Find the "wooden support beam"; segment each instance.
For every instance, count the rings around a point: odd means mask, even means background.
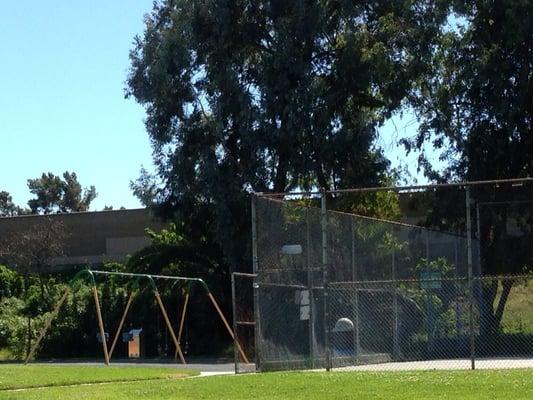
[[[109,357],[105,335],[105,331],[102,318],[100,306],[97,289],[95,285],[94,285],[92,290],[95,303],[97,318],[100,333],[102,342],[102,346],[104,354],[105,364],[109,366]]]
[[[119,337],[128,312],[132,302],[137,293],[137,291],[132,291],[128,299],[125,309],[118,326],[113,340],[112,345],[109,352],[109,359],[111,359],[113,353],[117,343]]]
[[[24,363],[27,364],[34,354],[40,343],[44,337],[51,325],[52,321],[56,318],[61,307],[67,298],[71,288],[67,287],[59,301],[56,304],[52,312],[46,322],[37,339],[34,343]]]
[[[245,363],[249,364],[250,363],[248,359],[236,338],[234,333],[221,310],[218,304],[211,293],[207,292],[208,296],[220,317],[224,324],[227,330],[231,337],[234,341],[241,356],[245,362]]]
[[[178,335],[178,342],[181,346],[182,331],[183,332],[184,325],[187,309],[188,302],[189,298],[189,293],[187,292],[185,296],[185,298],[182,310]],[[176,360],[178,356],[178,350],[176,347],[175,358]]]
[[[181,348],[176,336],[169,319],[167,313],[160,296],[159,292],[155,289],[154,294],[155,296],[162,313],[166,323],[168,329],[170,333],[179,355],[180,359],[183,364],[186,364]]]

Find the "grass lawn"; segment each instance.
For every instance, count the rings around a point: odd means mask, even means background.
[[[92,383],[134,380],[167,379],[181,377],[196,374],[196,371],[185,371],[174,368],[162,367],[117,367],[65,365],[35,365],[5,364],[0,366],[0,398],[2,398],[2,393],[7,389],[12,389],[36,387],[66,385],[84,383]]]
[[[508,299],[502,321],[502,328],[505,333],[520,333],[533,334],[533,279],[529,279],[525,281],[521,280],[514,285]],[[499,289],[499,295],[501,295],[501,286]]]
[[[475,371],[384,372],[380,373],[364,372],[339,372],[325,373],[321,372],[269,373],[253,375],[226,376],[186,379],[171,379],[167,377],[143,382],[106,384],[71,387],[53,387],[15,392],[0,391],[0,399],[111,399],[115,400],[130,399],[157,399],[232,400],[251,399],[255,400],[278,399],[303,400],[334,399],[385,399],[389,400],[412,399],[484,399],[529,400],[533,399],[533,370],[486,371]],[[65,373],[69,375],[68,367],[64,367]]]
[[[0,348],[0,361],[10,360],[13,358],[11,353],[8,349],[4,348]]]

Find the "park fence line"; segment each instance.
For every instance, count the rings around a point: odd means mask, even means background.
[[[234,329],[249,356],[255,363],[247,365],[236,355],[236,371],[335,368],[356,369],[362,366],[404,364],[421,361],[428,370],[434,365],[474,369],[478,360],[490,366],[490,360],[518,358],[525,361],[533,359],[533,322],[527,311],[527,299],[531,297],[531,275],[518,275],[515,268],[512,276],[482,276],[482,263],[488,261],[487,233],[500,231],[502,241],[500,251],[500,262],[514,266],[523,265],[529,250],[523,246],[532,229],[528,220],[533,202],[533,185],[531,180],[517,181],[411,188],[401,196],[402,188],[376,188],[335,192],[284,194],[275,197],[258,195],[252,197],[252,240],[253,274],[233,274]],[[419,203],[432,213],[433,221],[446,227],[441,230],[405,222],[423,218],[414,211],[408,219],[391,220],[373,215],[372,203],[379,197],[383,203],[399,201],[402,206]],[[364,215],[350,206],[363,204]],[[507,219],[504,225],[496,225],[502,216]]]
[[[233,279],[235,291],[245,295],[235,302],[234,326],[236,334],[253,364],[244,362],[241,356],[235,355],[237,373],[276,370],[338,369],[347,370],[458,369],[533,367],[533,329],[527,313],[527,299],[533,295],[533,275],[505,276],[489,276],[473,278],[474,297],[469,295],[469,283],[467,278],[426,279],[420,280],[333,282],[310,289],[304,286],[261,283],[256,275],[236,274]],[[490,320],[487,313],[489,305],[485,303],[484,291],[497,283],[499,292],[509,282],[514,288],[509,295],[507,307],[499,322]],[[314,298],[315,317],[309,316],[309,295]],[[256,311],[259,322],[254,318],[253,296],[260,301]]]

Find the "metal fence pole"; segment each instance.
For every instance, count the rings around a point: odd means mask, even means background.
[[[315,359],[316,355],[315,346],[315,316],[314,293],[314,288],[313,290],[314,282],[313,271],[311,263],[311,256],[310,252],[311,246],[310,227],[309,214],[309,206],[306,209],[306,261],[308,274],[309,310],[309,343],[310,359],[311,368],[315,368]]]
[[[254,319],[255,323],[254,330],[255,360],[255,365],[256,371],[261,371],[261,328],[260,317],[259,296],[258,271],[258,257],[257,234],[257,195],[252,194],[251,208],[252,224],[252,244],[253,272],[255,275],[253,282],[253,297]]]
[[[393,287],[393,356],[395,360],[399,359],[399,323],[398,300],[398,287],[397,278],[395,250],[393,245],[392,250],[391,260]]]
[[[469,321],[470,349],[471,369],[475,370],[475,343],[474,320],[474,303],[473,282],[472,259],[472,237],[471,214],[470,188],[467,186],[465,189],[466,213],[466,222],[467,244],[468,279],[469,291]]]
[[[477,270],[476,272],[477,276],[480,276],[481,268],[481,228],[480,211],[480,207],[479,202],[476,202],[476,215],[477,241]]]
[[[427,304],[426,302],[427,318],[428,340],[428,348],[431,354],[434,352],[435,340],[435,323],[432,291],[430,283],[428,289],[426,289],[426,296]],[[430,249],[429,230],[424,228],[425,238],[425,251],[427,267],[427,271],[430,271]]]
[[[331,356],[330,339],[329,302],[328,295],[329,297],[327,262],[328,262],[327,253],[327,214],[326,193],[325,189],[321,189],[321,216],[322,250],[322,262],[324,290],[324,314],[325,336],[326,371],[330,371],[331,367]]]
[[[460,335],[463,330],[463,326],[462,321],[460,316],[461,312],[460,307],[457,302],[454,308],[455,310],[455,317],[456,321],[455,325],[456,333],[456,338]],[[454,243],[454,264],[455,268],[454,274],[454,278],[457,278],[457,271],[459,264],[459,238],[455,238]],[[459,297],[460,290],[459,285],[456,280],[454,286],[455,296]]]
[[[233,319],[234,343],[234,351],[235,369],[235,373],[238,374],[239,372],[239,355],[237,349],[238,332],[237,331],[237,324],[236,301],[235,278],[235,273],[232,273],[231,276],[232,301],[233,315]]]
[[[350,228],[351,232],[351,258],[352,280],[354,282],[354,286],[352,296],[352,309],[354,321],[354,338],[353,336],[354,344],[354,364],[357,364],[357,359],[360,353],[360,349],[359,312],[359,298],[358,284],[356,283],[358,279],[357,273],[356,252],[356,243],[355,226],[354,219],[352,216],[351,220],[351,224]]]

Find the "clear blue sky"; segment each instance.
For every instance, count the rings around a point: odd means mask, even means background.
[[[128,55],[134,35],[143,32],[143,15],[151,9],[152,0],[30,1],[0,0],[0,190],[8,190],[18,204],[25,204],[30,197],[25,181],[47,171],[59,174],[66,170],[77,172],[82,186],[95,185],[99,194],[92,208],[101,209],[105,205],[135,207],[140,206],[129,190],[129,181],[137,177],[141,164],[151,169],[151,151],[149,141],[143,125],[144,111],[134,100],[124,100],[123,89],[129,63]]]
[[[123,93],[129,62],[128,55],[134,36],[143,32],[143,15],[152,9],[152,0],[30,1],[0,0],[0,189],[9,191],[18,205],[25,205],[30,196],[26,184],[27,179],[38,177],[43,172],[61,173],[66,170],[75,171],[83,186],[95,185],[99,194],[91,209],[101,209],[106,205],[130,208],[140,206],[129,188],[129,182],[137,177],[141,164],[152,170],[150,143],[143,124],[144,110],[132,100],[125,100]],[[383,136],[380,141],[394,165],[408,162],[414,172],[414,156],[405,161],[403,152],[394,146],[398,137],[394,132],[393,125],[389,123],[382,130]],[[399,120],[400,133],[405,134]]]

